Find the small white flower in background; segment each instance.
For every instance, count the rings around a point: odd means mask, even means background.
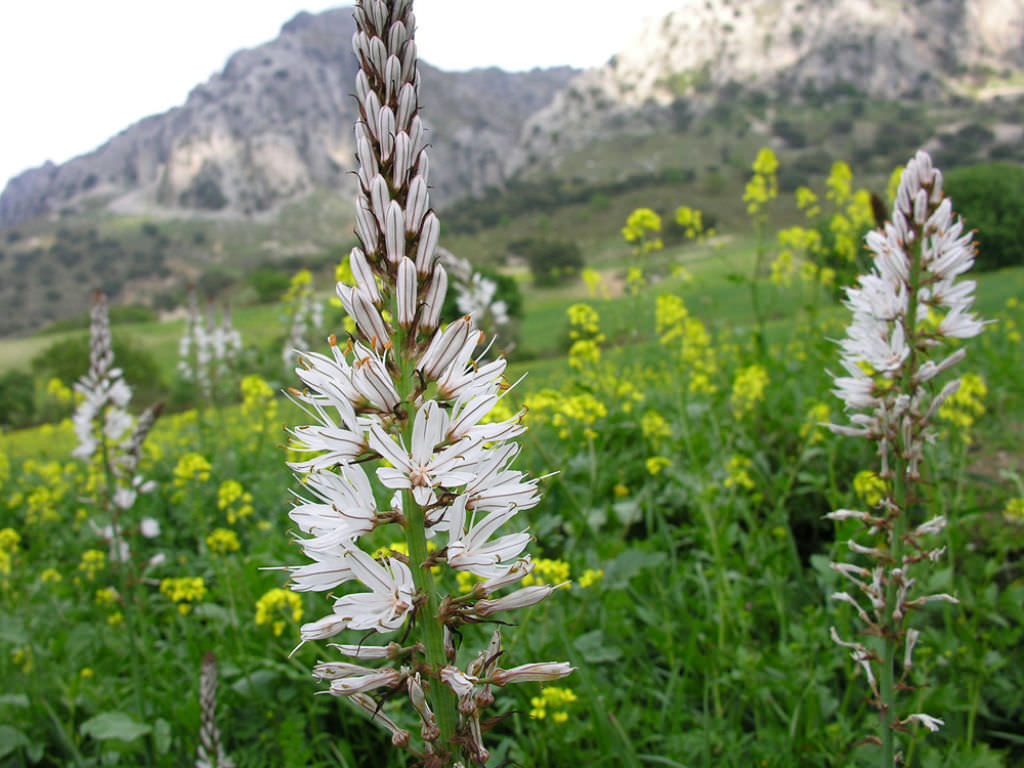
[[[140,531],[141,535],[147,538],[154,538],[159,536],[161,531],[159,523],[155,518],[143,518],[140,524]]]
[[[118,518],[133,507],[140,493],[147,493],[155,487],[155,483],[144,479],[137,471],[143,444],[162,409],[162,404],[156,404],[145,411],[137,421],[126,411],[132,394],[119,369],[113,366],[114,358],[106,299],[102,293],[96,292],[90,316],[90,369],[74,386],[83,397],[72,419],[78,442],[71,456],[90,462],[103,462],[113,485],[105,489],[105,497],[99,500],[111,517],[111,524],[100,526],[90,521],[95,531],[109,544],[111,560],[126,561],[131,554],[124,536],[124,525]]]
[[[883,762],[891,766],[897,755],[894,729],[914,721],[935,732],[944,721],[922,713],[899,719],[895,710],[897,690],[908,685],[919,631],[907,627],[908,610],[932,602],[958,602],[948,593],[910,597],[917,581],[910,573],[941,558],[945,548],[931,546],[926,539],[941,532],[948,522],[944,516],[930,517],[917,500],[922,496],[916,490],[926,446],[936,441],[930,422],[939,407],[960,385],[956,379],[938,388],[934,379],[965,358],[964,348],[952,348],[948,340],[972,338],[981,332],[985,324],[972,313],[974,281],[957,281],[974,263],[975,253],[971,234],[953,214],[951,200],[943,196],[943,178],[925,152],[918,152],[903,170],[890,222],[865,238],[874,256],[874,268],[847,291],[846,305],[854,316],[840,345],[845,375],[836,376],[834,394],[844,402],[851,425],[829,425],[837,434],[865,438],[877,443],[881,466],[877,474],[887,485],[882,502],[868,510],[838,510],[827,516],[838,522],[859,521],[858,539],[846,541],[848,550],[866,560],[868,567],[836,562],[832,567],[856,587],[862,598],[840,591],[831,597],[853,607],[862,626],[860,634],[879,641],[847,642],[832,628],[834,642],[851,650],[851,658],[864,671],[881,717]],[[900,645],[904,649],[901,675],[894,669]]]
[[[548,597],[555,587],[529,587],[499,598],[495,592],[518,583],[533,568],[529,555],[522,555],[532,536],[514,524],[517,514],[538,504],[537,481],[510,467],[519,453],[514,439],[524,431],[520,415],[502,423],[482,423],[505,391],[505,359],[480,362],[482,335],[472,313],[485,304],[501,316],[493,282],[468,276],[469,295],[463,297],[465,316],[441,329],[440,317],[450,277],[437,248],[441,225],[429,202],[427,143],[419,106],[412,0],[363,0],[354,11],[358,28],[352,45],[361,66],[354,85],[361,118],[354,129],[360,191],[356,206],[359,245],[348,256],[355,284],[336,286],[342,305],[355,322],[357,331],[343,345],[332,335],[330,355],[300,351],[298,374],[306,389],[289,392],[314,423],[292,429],[291,448],[303,457],[290,464],[310,496],[299,495],[290,516],[304,534],[296,543],[313,562],[288,568],[295,591],[327,591],[352,582],[367,588],[337,597],[329,614],[300,628],[301,643],[328,639],[348,630],[359,632],[358,643],[334,644],[336,650],[361,662],[383,660],[379,668],[326,660],[317,664],[313,673],[392,734],[392,741],[430,766],[485,764],[489,755],[482,742],[481,712],[494,702],[491,685],[560,679],[574,670],[567,662],[544,662],[500,670],[501,633],[462,670],[456,662],[462,627],[495,613],[532,605]],[[420,720],[419,741],[387,717],[383,702],[396,693],[406,693]],[[405,553],[375,558],[360,548],[360,537],[383,527],[404,540]],[[403,648],[393,641],[377,647],[366,643],[365,632],[402,633]],[[457,571],[467,571],[483,578],[468,595],[457,592]],[[388,509],[379,509],[385,490],[394,492]],[[451,589],[449,594],[435,582],[434,569]]]
[[[182,379],[196,384],[202,397],[207,400],[213,397],[215,380],[222,378],[232,370],[242,347],[242,336],[232,325],[230,308],[225,305],[218,324],[212,302],[208,304],[205,319],[200,313],[196,286],[190,284],[188,292],[188,304],[186,328],[179,342],[179,357],[177,369]]]
[[[318,331],[323,326],[323,305],[315,300],[312,285],[312,274],[307,270],[301,270],[292,279],[289,289],[284,298],[285,308],[287,315],[288,332],[282,352],[282,358],[286,366],[295,365],[297,352],[308,348],[308,334],[311,326]]]
[[[491,336],[500,336],[510,323],[507,303],[497,298],[498,285],[495,281],[474,270],[469,261],[458,257],[444,248],[438,248],[437,253],[439,261],[447,271],[456,295],[456,305],[460,313],[471,316],[476,324]]]

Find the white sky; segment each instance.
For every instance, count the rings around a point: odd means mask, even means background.
[[[231,53],[275,38],[281,26],[301,10],[316,12],[347,3],[316,0],[180,0],[170,4],[149,0],[0,0],[0,190],[11,176],[49,160],[59,163],[90,150],[139,119],[183,103],[190,89],[221,69]],[[512,70],[568,64],[579,67],[599,66],[624,46],[644,18],[662,15],[687,3],[681,0],[415,0],[421,58],[446,70],[491,66]]]

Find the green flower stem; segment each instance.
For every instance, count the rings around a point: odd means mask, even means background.
[[[405,533],[410,567],[418,597],[424,600],[417,612],[417,623],[429,666],[431,683],[427,694],[436,719],[442,744],[460,752],[453,742],[458,723],[455,693],[439,679],[440,669],[448,664],[444,643],[444,627],[439,618],[440,598],[430,567],[425,565],[427,556],[425,511],[414,499],[410,490],[403,492],[403,509],[406,521]],[[396,383],[401,399],[411,410],[404,423],[403,436],[406,447],[411,449],[414,420],[414,396],[416,380],[414,355],[407,352],[410,340],[405,332],[395,329],[394,360],[399,369]],[[393,318],[397,316],[397,301],[393,296],[390,305]]]
[[[429,695],[443,743],[449,746],[456,732],[457,720],[455,696],[449,687],[441,682],[438,676],[439,670],[448,663],[445,652],[443,626],[438,617],[440,600],[430,568],[424,566],[427,556],[425,528],[425,514],[422,508],[415,503],[409,491],[403,491],[403,508],[406,512],[407,527],[406,536],[409,553],[409,563],[418,595],[426,599],[418,618],[418,624],[431,671],[432,684],[430,688]]]
[[[897,586],[891,577],[886,586],[885,615],[882,627],[883,635],[883,656],[880,677],[882,744],[882,768],[891,768],[895,763],[896,744],[893,727],[895,720],[895,655],[903,630],[903,620],[896,620],[891,616],[897,601]],[[890,568],[902,567],[904,553],[904,541],[910,509],[912,479],[908,477],[908,460],[910,445],[904,444],[901,433],[896,454],[893,458],[893,502],[895,511],[890,537]],[[921,277],[920,244],[917,244],[911,261],[908,285],[908,304],[904,322],[905,337],[910,350],[899,386],[902,393],[909,394],[914,387],[913,376],[917,369],[917,349],[918,337],[916,325],[918,294]],[[910,437],[911,442],[917,439],[916,429]]]

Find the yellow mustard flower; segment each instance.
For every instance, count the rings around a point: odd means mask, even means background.
[[[1024,498],[1017,497],[1008,501],[1004,510],[1003,515],[1008,522],[1020,525],[1024,523]]]
[[[747,490],[754,490],[756,485],[749,471],[753,466],[753,462],[750,458],[740,455],[732,455],[728,461],[726,466],[727,476],[724,482],[725,488],[743,488]]]
[[[671,465],[671,460],[663,456],[654,456],[647,458],[645,463],[648,471],[652,476],[658,475],[662,470]]]
[[[888,487],[885,481],[871,470],[862,470],[854,476],[854,490],[859,499],[870,507],[878,505],[888,492]]]
[[[91,580],[94,579],[98,572],[104,569],[106,565],[106,553],[100,550],[94,549],[86,550],[82,555],[78,566],[78,570],[83,572],[87,579]]]
[[[537,719],[545,719],[550,709],[554,721],[560,724],[568,721],[568,713],[566,709],[573,703],[577,701],[577,697],[571,689],[557,686],[546,686],[539,696],[531,698],[530,717]]]
[[[943,402],[939,409],[939,417],[948,422],[957,430],[964,443],[972,443],[971,428],[975,422],[985,411],[984,400],[988,393],[987,387],[983,379],[979,375],[969,372],[962,376],[958,390]]]
[[[301,600],[298,594],[287,589],[275,588],[267,592],[257,600],[255,622],[259,627],[271,623],[274,636],[280,636],[286,626],[287,622],[282,616],[296,623],[301,621],[303,614]]]
[[[182,615],[189,613],[194,602],[199,602],[205,597],[207,590],[202,577],[174,577],[162,579],[160,586],[160,591],[178,605],[178,610]]]
[[[204,482],[209,481],[211,466],[207,459],[198,453],[190,452],[181,456],[173,471],[175,485],[181,488],[193,480]]]
[[[556,559],[538,558],[534,561],[534,569],[522,579],[522,586],[539,585],[558,585],[570,580],[570,566],[568,562]]]
[[[234,530],[222,528],[217,528],[212,533],[207,536],[206,541],[207,545],[212,552],[219,554],[225,554],[240,550],[240,545],[237,534]]]
[[[739,419],[753,412],[756,405],[763,400],[769,381],[768,373],[762,365],[754,364],[738,371],[734,381],[730,403],[731,402],[734,418]]]

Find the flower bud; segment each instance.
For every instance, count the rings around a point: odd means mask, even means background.
[[[572,673],[576,669],[566,662],[541,662],[521,665],[508,670],[496,669],[491,676],[491,682],[503,687],[511,683],[532,682],[548,682],[560,679]]]

